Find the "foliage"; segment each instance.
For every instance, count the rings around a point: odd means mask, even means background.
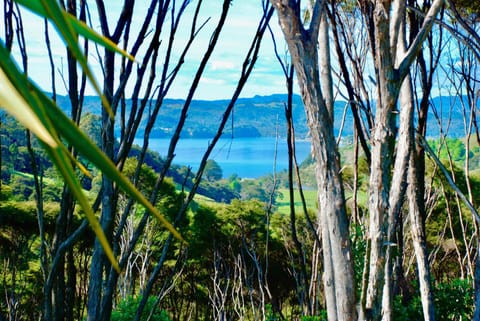
[[[458,279],[454,279],[449,282],[440,283],[436,286],[435,297],[437,320],[441,321],[454,320],[467,320],[472,319],[474,303],[474,294],[471,282],[467,280]]]
[[[193,257],[204,258],[207,256],[211,255],[211,251],[215,238],[218,237],[219,225],[215,209],[200,205],[195,209],[195,213],[191,215],[189,225],[189,231],[187,235],[190,246],[189,247],[189,252]]]
[[[327,315],[326,310],[322,310],[319,316],[302,316],[301,321],[326,321],[327,319]]]
[[[102,145],[101,144],[101,117],[92,113],[86,113],[86,114],[82,116],[82,118],[80,122],[80,127],[85,133],[92,141],[94,143],[98,146]]]
[[[471,15],[473,19],[474,18],[478,18],[480,15],[480,7],[478,3],[479,2],[468,0],[452,0],[452,1],[455,5],[457,10],[463,15],[467,16]]]
[[[14,196],[14,198],[20,201],[29,199],[33,192],[33,178],[31,177],[26,176],[22,175],[12,175],[10,181],[10,186],[12,189],[12,193]]]
[[[140,303],[142,299],[142,296],[130,296],[125,299],[121,301],[112,312],[110,321],[130,321],[134,319]],[[149,320],[154,321],[169,321],[171,320],[165,310],[160,310],[155,307],[156,298],[152,296],[148,298],[144,311],[140,319],[141,321],[145,321]],[[150,312],[155,308],[155,311],[150,319],[148,318]]]
[[[251,199],[255,199],[264,202],[268,201],[269,197],[268,195],[268,191],[264,188],[257,182],[252,180],[243,180],[241,184],[241,199],[246,200]]]
[[[393,304],[393,320],[396,321],[419,320],[423,319],[422,312],[422,307],[421,302],[419,296],[414,296],[408,303],[404,303],[402,296],[395,296]]]
[[[265,227],[263,223],[265,205],[257,200],[245,201],[234,200],[231,204],[222,208],[217,211],[219,218],[222,222],[220,229],[226,237],[233,235],[243,235],[243,237],[251,237],[256,238],[255,234],[259,232],[265,232]]]
[[[240,198],[243,200],[249,200],[254,199],[268,204],[272,196],[273,201],[279,195],[278,188],[278,183],[272,175],[267,175],[256,180],[252,179],[245,179],[241,181],[241,185]]]
[[[228,181],[228,185],[230,189],[236,193],[240,193],[242,188],[241,181],[237,174],[234,174],[230,176],[227,181]]]
[[[216,161],[212,159],[208,159],[205,166],[204,171],[204,176],[207,180],[212,181],[217,181],[223,178],[223,172],[220,166]]]
[[[280,314],[274,312],[271,305],[269,304],[267,304],[265,308],[266,312],[265,320],[268,321],[287,321],[279,315]]]
[[[203,195],[212,199],[217,202],[226,203],[230,203],[233,199],[237,199],[239,194],[226,185],[224,180],[212,182],[206,180],[202,180],[197,190],[197,193]],[[190,181],[186,186],[190,186],[194,181]]]
[[[8,177],[16,171],[20,171],[26,173],[33,173],[31,157],[26,146],[27,146],[27,134],[25,130],[16,119],[7,114],[0,114],[1,120],[0,132],[1,138],[2,168],[2,179],[4,182],[8,182]],[[36,158],[36,163],[38,168],[48,168],[52,166],[52,164],[43,150],[38,140],[34,136],[31,141],[33,150]]]
[[[0,202],[0,229],[5,228],[12,228],[25,233],[35,235],[38,229],[37,222],[37,209],[34,201],[25,201],[19,202],[10,200]],[[44,213],[45,227],[47,230],[51,230],[55,222],[55,217],[59,209],[59,205],[56,203],[46,203],[44,207]]]
[[[442,321],[461,320],[470,320],[473,314],[474,300],[474,292],[471,282],[467,280],[458,279],[454,279],[447,282],[443,282],[439,283],[435,286],[434,297],[436,312],[436,320]],[[407,302],[400,296],[396,296],[394,300],[394,321],[419,320],[423,318],[422,313],[422,306],[418,293]]]
[[[443,144],[440,140],[433,140],[429,142],[431,148],[435,151],[439,151],[438,157],[442,160],[448,160],[450,155],[454,162],[459,162],[465,159],[466,153],[465,144],[461,139],[455,138],[447,138]]]
[[[143,163],[139,172],[138,178],[136,183],[139,187],[139,190],[145,195],[149,195],[152,191],[155,185],[157,179],[157,175],[153,169],[149,166]],[[133,180],[138,166],[138,160],[130,156],[125,162],[123,172],[129,179]]]
[[[351,226],[351,233],[352,251],[353,257],[355,278],[357,285],[357,295],[359,296],[361,293],[361,289],[362,285],[361,282],[363,275],[363,269],[365,260],[365,256],[367,247],[367,243],[365,239],[365,227],[358,224]]]
[[[11,186],[3,184],[3,182],[2,181],[0,192],[0,201],[4,202],[12,198],[13,196],[12,190],[13,192],[13,190]]]
[[[462,276],[455,253],[457,247],[461,254],[465,256],[467,245],[461,241],[463,233],[470,234],[474,233],[473,219],[472,215],[463,202],[457,203],[457,195],[442,173],[435,172],[436,168],[436,164],[432,162],[426,162],[426,175],[433,178],[428,180],[432,190],[431,195],[433,200],[429,208],[430,214],[428,220],[426,220],[427,242],[430,247],[438,247],[437,257],[443,257],[440,264],[432,263],[431,269],[436,279],[442,281],[446,278],[453,278]],[[450,175],[455,178],[455,185],[466,195],[468,195],[467,181],[463,169],[455,163],[450,165],[444,161],[445,166],[450,169]],[[473,175],[469,177],[472,194],[472,202],[477,205],[480,200],[480,181],[478,176]],[[444,229],[447,223],[449,228]]]

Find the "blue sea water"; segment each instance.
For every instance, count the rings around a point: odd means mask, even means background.
[[[285,138],[260,137],[262,138],[223,138],[219,140],[209,158],[215,160],[221,167],[225,178],[235,174],[242,178],[256,178],[283,170],[288,168],[288,150]],[[209,139],[181,139],[177,145],[174,161],[175,164],[189,166],[194,170],[198,169],[199,164],[207,148],[210,141]],[[149,140],[149,148],[164,157],[167,153],[170,139],[162,138],[154,138]],[[310,153],[310,141],[301,140],[296,142],[296,155],[299,163],[303,161]],[[142,143],[142,139],[138,139],[134,142],[138,144]]]

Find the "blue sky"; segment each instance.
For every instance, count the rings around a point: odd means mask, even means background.
[[[209,62],[194,99],[230,99],[239,77],[242,63],[262,14],[262,0],[233,0],[231,4],[229,15],[218,44]],[[198,24],[203,23],[207,18],[211,18],[195,41],[182,69],[169,93],[168,98],[186,98],[194,74],[209,42],[213,30],[221,12],[222,0],[204,0]],[[268,32],[263,40],[259,58],[252,74],[242,93],[242,97],[251,97],[257,95],[266,95],[285,92],[285,80],[279,64],[274,54],[273,43]],[[51,72],[44,40],[44,23],[42,19],[23,10],[22,16],[27,39],[28,65],[29,76],[46,91],[51,91]],[[57,37],[54,29],[50,28],[55,66],[55,72],[57,92],[61,94],[67,93],[62,80],[62,74],[66,75],[66,51],[62,42]],[[176,40],[176,57],[183,48],[188,36],[192,13],[195,9],[197,1],[192,1],[186,11],[183,21],[183,27]],[[136,1],[132,31],[138,29],[145,16],[147,1]],[[279,52],[284,56],[286,52],[286,46],[275,15],[270,24],[275,34]],[[111,27],[120,13],[119,3],[124,1],[109,0],[105,1]],[[96,52],[92,49],[89,55],[89,62],[101,80],[101,71]],[[88,0],[92,15],[92,27],[98,30],[99,26],[95,17],[95,4],[93,0]],[[366,68],[369,76],[374,77],[373,68]],[[4,37],[3,22],[0,26],[0,38]],[[440,94],[439,88],[434,88],[433,97]],[[439,69],[438,74],[439,80],[445,78]],[[160,74],[161,62],[158,62],[157,74]],[[332,52],[332,62],[335,68],[336,61]],[[93,90],[89,89],[86,94],[94,94]],[[165,47],[166,41],[162,41],[163,46],[162,51]],[[453,48],[453,59],[457,59]],[[18,49],[14,53],[18,58]],[[127,87],[127,91],[131,91],[131,87]],[[341,84],[338,90],[343,90]],[[371,83],[366,84],[374,87]]]
[[[210,60],[195,97],[197,99],[213,99],[230,98],[239,77],[242,63],[262,13],[262,0],[237,0],[232,3],[227,21],[216,49]],[[259,59],[247,85],[244,89],[242,96],[247,97],[285,92],[285,82],[281,68],[274,55],[272,40],[268,32],[263,41]],[[221,12],[222,0],[205,0],[201,12],[200,22],[212,17],[196,40],[179,76],[170,92],[169,97],[174,98],[184,98],[188,91],[191,81],[211,36],[212,31]],[[42,19],[24,11],[23,16],[27,40],[28,64],[28,72],[30,77],[45,90],[51,90],[51,72],[44,42],[44,24]],[[57,37],[54,29],[50,27],[50,35],[52,39],[53,53],[56,66],[56,83],[58,92],[63,95],[65,91],[61,74],[66,74],[65,48]],[[186,27],[178,36],[178,53],[187,39],[190,26],[189,19],[196,5],[195,0],[188,7],[184,21]],[[283,40],[283,36],[279,30],[276,15],[271,19],[271,25],[274,30],[280,53],[286,53],[286,47]],[[132,29],[138,28],[145,14],[145,8],[140,7],[146,5],[141,1],[137,1],[139,6],[135,8],[134,15],[135,20]],[[117,1],[105,1],[111,19],[109,24],[113,25],[120,9]],[[100,70],[96,53],[91,49],[89,60],[95,72],[100,76]],[[90,3],[93,21],[94,21],[95,3]],[[3,23],[0,29],[2,38],[4,36]],[[93,22],[92,28],[99,28]],[[94,94],[89,89],[88,94]],[[161,70],[159,66],[157,73]]]

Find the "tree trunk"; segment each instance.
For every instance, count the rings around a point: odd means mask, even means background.
[[[475,275],[474,284],[474,313],[472,321],[473,320],[480,320],[480,255],[477,255],[475,268],[475,272],[474,277]],[[480,243],[478,240],[477,243],[477,249],[480,249]]]
[[[423,24],[419,32],[405,53],[397,57],[397,48],[399,41],[403,41],[400,30],[405,9],[399,1],[394,3],[396,7],[392,10],[392,2],[388,0],[376,0],[374,6],[374,10],[365,19],[370,22],[373,15],[374,37],[370,39],[372,49],[376,74],[377,90],[377,101],[375,121],[371,142],[372,148],[372,156],[369,195],[369,211],[370,215],[369,236],[371,247],[369,262],[369,273],[365,307],[366,316],[367,320],[380,320],[382,316],[382,302],[385,267],[385,257],[389,225],[388,218],[388,210],[393,204],[389,203],[391,188],[391,182],[390,178],[395,134],[395,109],[401,84],[409,72],[411,65],[421,49],[422,44],[431,29],[436,15],[442,7],[444,0],[435,0],[427,13]]]
[[[89,292],[88,301],[88,321],[100,321],[101,307],[104,278],[104,273],[109,270],[109,264],[106,259],[103,248],[98,239],[95,239],[94,248],[90,272]],[[107,238],[110,241],[112,237],[113,226],[115,211],[115,193],[113,183],[106,175],[102,174],[102,202],[100,223]],[[114,125],[113,120],[105,108],[102,108],[102,150],[110,159],[114,160]],[[104,59],[104,70],[105,74],[103,94],[109,103],[111,103],[113,90],[115,66],[114,61],[115,58],[112,52],[105,50]],[[104,33],[108,35],[108,30],[103,27]]]
[[[346,212],[344,193],[340,170],[339,156],[333,130],[333,122],[322,94],[319,76],[317,43],[321,11],[319,2],[315,5],[309,30],[304,30],[297,7],[288,1],[271,1],[277,11],[280,25],[285,36],[295,69],[307,117],[307,121],[312,139],[312,151],[316,164],[316,176],[318,187],[319,210],[318,219],[321,224],[324,262],[324,283],[328,320],[356,320],[357,316],[355,293],[355,286],[349,235],[349,224]]]
[[[407,187],[407,175],[410,157],[413,147],[414,127],[413,123],[414,105],[414,99],[411,78],[408,74],[400,89],[399,100],[400,115],[397,146],[396,151],[394,170],[391,182],[391,189],[389,197],[388,220],[386,249],[385,282],[383,291],[382,312],[383,321],[388,321],[392,320],[393,304],[393,289],[394,283],[393,274],[393,263],[395,258],[401,255],[399,241],[396,237],[404,198]],[[396,46],[396,55],[397,62],[404,53],[406,49],[405,22],[405,15],[398,15],[393,23],[395,29],[392,33],[391,47]],[[404,12],[405,8],[405,3],[401,0],[394,2],[394,6],[399,12]]]
[[[371,169],[369,191],[369,209],[370,219],[368,236],[370,240],[371,248],[369,260],[369,272],[365,311],[368,320],[380,320],[382,313],[382,294],[384,282],[385,256],[388,227],[388,216],[390,185],[390,171],[393,157],[394,131],[394,118],[392,112],[395,106],[398,93],[398,85],[394,68],[394,61],[390,49],[390,38],[389,33],[390,23],[389,16],[390,10],[390,1],[377,1],[375,6],[374,19],[376,35],[374,44],[376,54],[374,58],[377,75],[377,101],[375,121],[371,142],[372,152]]]
[[[414,250],[417,262],[418,276],[420,288],[420,293],[424,317],[424,320],[429,321],[435,321],[435,313],[433,297],[433,293],[430,281],[430,272],[426,241],[425,226],[422,212],[423,204],[423,195],[418,195],[418,183],[416,179],[417,177],[416,158],[414,152],[410,158],[409,179],[408,197],[409,199],[409,214]]]
[[[393,174],[391,191],[389,197],[388,222],[386,249],[385,282],[383,292],[382,311],[383,321],[388,321],[392,320],[393,304],[393,261],[395,257],[403,254],[396,249],[400,249],[397,238],[395,238],[397,230],[405,194],[407,187],[406,180],[413,143],[413,114],[414,110],[413,101],[413,95],[410,76],[406,78],[401,90],[400,101],[400,105],[402,109],[400,112],[400,121],[399,138],[397,146],[395,162],[395,170]]]

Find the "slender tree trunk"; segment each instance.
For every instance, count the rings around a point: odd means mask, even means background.
[[[474,314],[472,320],[480,320],[480,255],[477,254],[475,269],[474,288],[474,300],[475,298],[474,305],[475,303]],[[478,240],[477,243],[477,249],[480,249],[480,243]]]
[[[90,275],[89,293],[88,302],[88,321],[99,321],[101,313],[102,291],[103,293],[102,285],[104,280],[105,272],[109,270],[109,264],[106,259],[101,244],[95,239]],[[112,238],[113,225],[115,213],[115,192],[113,183],[106,175],[102,174],[102,203],[100,221],[103,230],[108,240]],[[107,157],[114,160],[114,120],[107,111],[106,108],[102,108],[102,143],[101,148]],[[105,49],[103,65],[104,75],[103,94],[108,102],[112,103],[112,95],[114,86],[115,64],[115,55],[111,52]],[[108,28],[105,10],[102,2],[97,2],[99,10],[103,34],[110,38],[110,33]]]
[[[419,196],[418,189],[418,183],[416,179],[417,175],[417,166],[416,168],[417,158],[413,152],[410,158],[408,195],[409,201],[409,216],[411,228],[413,245],[417,263],[418,277],[420,288],[420,293],[424,317],[424,320],[429,321],[435,321],[435,313],[433,297],[433,291],[431,285],[431,281],[426,240],[425,226],[423,216],[424,211],[423,198],[423,194]]]
[[[271,1],[277,11],[280,25],[285,36],[295,69],[307,117],[307,122],[312,138],[312,149],[316,164],[316,175],[318,187],[319,212],[318,219],[322,227],[322,235],[324,262],[324,285],[328,316],[328,320],[357,320],[354,277],[349,235],[349,223],[346,213],[344,193],[340,170],[340,162],[333,130],[332,119],[322,94],[319,76],[317,43],[321,12],[320,3],[316,3],[313,13],[309,31],[305,30],[302,25],[298,8],[289,1]]]
[[[322,91],[326,106],[331,118],[331,122],[334,123],[334,104],[333,85],[330,46],[328,19],[326,12],[327,11],[323,11],[319,27],[319,36],[318,43],[319,47],[318,50],[322,53],[319,57],[320,72]]]
[[[407,77],[402,86],[400,98],[400,105],[402,109],[400,112],[400,119],[399,138],[397,146],[395,162],[395,169],[392,179],[392,186],[389,198],[387,243],[386,247],[385,282],[383,292],[382,311],[383,321],[388,321],[392,320],[393,304],[393,282],[393,263],[396,256],[403,254],[399,252],[398,240],[395,238],[397,230],[405,194],[407,187],[406,180],[413,143],[413,95],[410,77]]]
[[[312,307],[309,290],[307,273],[305,261],[305,253],[303,244],[299,240],[297,234],[295,205],[294,194],[293,166],[294,166],[295,141],[293,129],[292,108],[293,82],[293,67],[290,74],[292,77],[287,78],[288,90],[288,103],[285,111],[287,122],[287,142],[289,159],[288,164],[289,199],[290,207],[290,226],[292,237],[298,253],[297,254],[298,263],[300,267],[299,287],[297,296],[302,298],[299,302],[303,309],[306,305],[308,315],[312,315]]]
[[[431,282],[430,269],[426,244],[425,221],[426,216],[425,203],[425,152],[422,144],[414,144],[413,150],[410,156],[409,183],[408,191],[409,211],[409,217],[414,245],[414,249],[417,261],[422,305],[425,320],[435,320],[433,293]],[[420,52],[417,60],[421,77],[422,98],[419,104],[418,121],[417,133],[422,137],[426,135],[428,111],[430,106],[429,98],[433,84],[433,76],[439,61],[440,48],[436,54],[432,54],[429,60],[429,66],[427,67],[423,52]],[[420,26],[420,22],[418,17],[415,13],[410,13],[409,18],[412,38],[418,34]],[[434,48],[429,47],[430,51],[435,51]]]
[[[383,289],[385,277],[386,249],[389,226],[388,217],[389,208],[395,204],[390,204],[391,181],[390,177],[393,158],[395,131],[395,110],[401,84],[409,72],[411,66],[419,52],[424,41],[432,27],[435,17],[442,7],[444,0],[435,0],[426,15],[422,27],[406,52],[397,58],[397,48],[399,41],[403,41],[400,30],[404,16],[405,6],[400,1],[396,2],[392,11],[392,2],[388,0],[376,0],[374,5],[373,12],[367,12],[366,21],[373,19],[373,39],[371,36],[371,45],[374,58],[377,86],[377,101],[375,121],[371,142],[372,148],[372,156],[369,193],[369,209],[370,219],[369,232],[370,248],[368,285],[366,294],[365,311],[367,320],[380,320],[382,316],[382,305]]]
[[[414,101],[411,79],[409,73],[404,81],[400,89],[399,100],[400,115],[397,145],[393,176],[391,182],[391,189],[389,197],[388,219],[387,236],[385,274],[385,282],[383,292],[382,311],[383,321],[388,321],[392,320],[393,304],[393,294],[394,281],[393,264],[396,257],[401,255],[399,244],[396,238],[399,222],[401,218],[401,211],[407,186],[406,182],[410,156],[413,147],[414,127],[413,123],[414,105]],[[394,24],[393,38],[391,42],[391,46],[396,46],[397,62],[406,50],[406,37],[405,32],[406,26],[404,14],[398,16]],[[404,12],[404,8],[405,4],[403,0],[394,1],[394,8],[400,12]]]
[[[388,216],[390,185],[390,172],[393,156],[394,132],[395,126],[392,112],[395,108],[398,91],[397,75],[394,70],[394,61],[390,49],[390,38],[389,34],[390,22],[389,16],[391,7],[389,1],[377,1],[375,6],[374,19],[376,35],[374,44],[376,54],[374,58],[377,75],[377,101],[375,121],[371,142],[372,148],[372,155],[369,191],[369,209],[370,219],[368,236],[370,240],[371,248],[369,262],[369,272],[365,311],[367,320],[380,320],[382,313],[382,294],[384,283],[385,255],[388,230]]]

